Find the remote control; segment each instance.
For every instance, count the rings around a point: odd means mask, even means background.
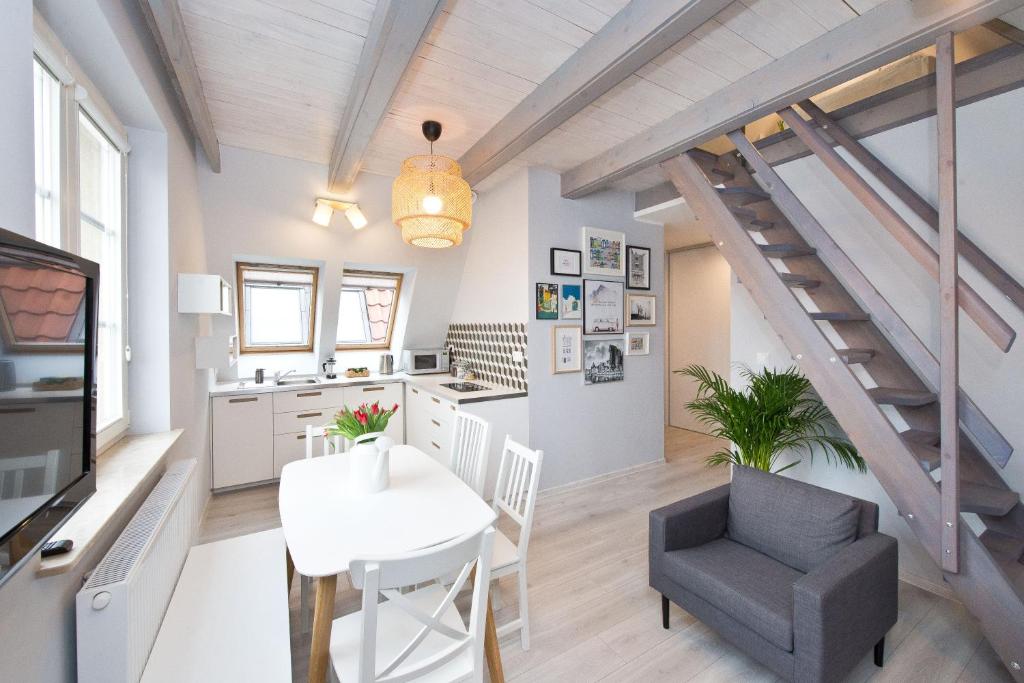
[[[71,551],[73,547],[73,541],[68,539],[56,540],[47,542],[42,546],[41,555],[43,558],[66,553]]]

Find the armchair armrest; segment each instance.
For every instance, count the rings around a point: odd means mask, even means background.
[[[828,679],[828,671],[847,671],[877,643],[896,622],[898,602],[898,552],[896,539],[884,534],[874,533],[861,538],[843,549],[828,561],[799,579],[794,585],[794,653],[796,657],[796,681]]]
[[[729,492],[730,488],[729,483],[650,512],[649,522],[651,555],[702,545],[720,537],[725,533],[728,514]]]

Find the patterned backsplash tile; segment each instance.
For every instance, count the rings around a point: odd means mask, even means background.
[[[527,391],[527,366],[526,362],[527,342],[526,323],[458,323],[449,326],[445,345],[452,348],[451,362],[466,361],[482,381],[492,382],[520,390]],[[515,351],[522,353],[523,361],[513,361]]]

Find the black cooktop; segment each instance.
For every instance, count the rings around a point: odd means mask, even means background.
[[[469,382],[455,382],[451,383],[445,383],[440,385],[458,392],[470,392],[486,390],[489,388],[487,387]]]

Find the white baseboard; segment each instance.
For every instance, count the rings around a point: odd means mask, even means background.
[[[559,485],[541,490],[538,494],[538,498],[542,498],[555,493],[562,492],[584,486],[598,483],[604,481],[621,477],[632,473],[659,465],[665,464],[664,458],[655,460],[587,478]]]

